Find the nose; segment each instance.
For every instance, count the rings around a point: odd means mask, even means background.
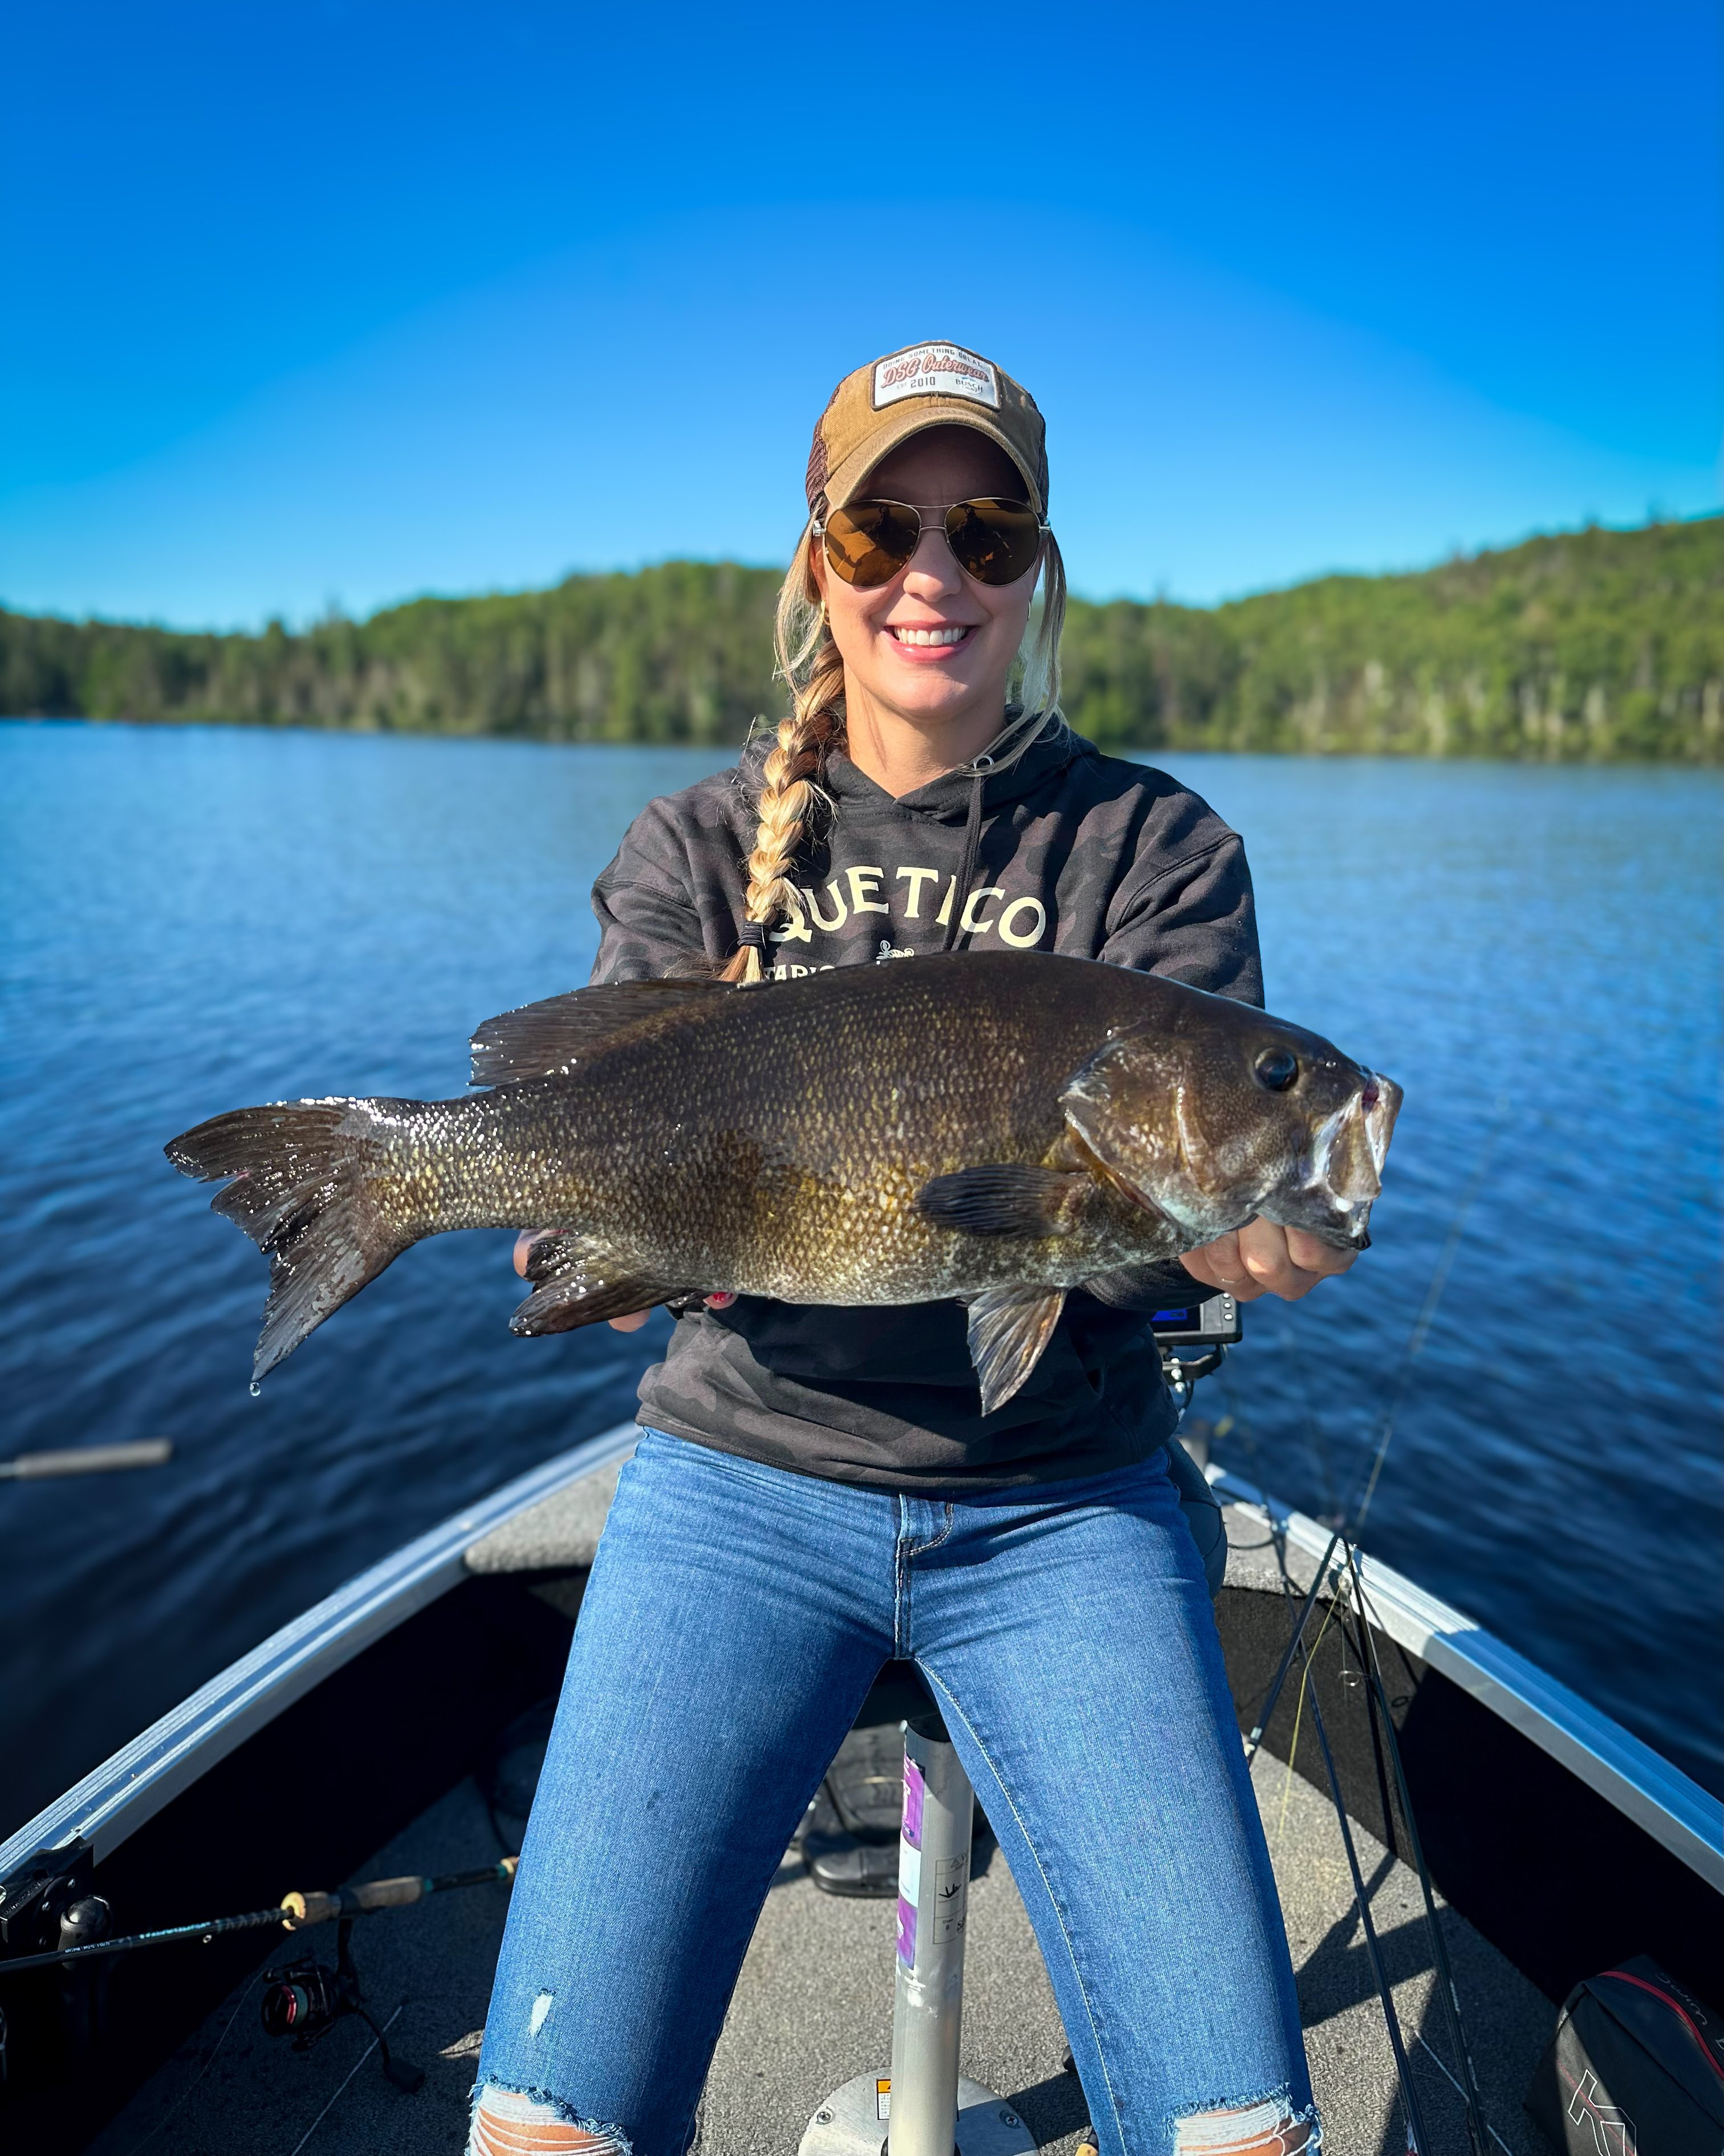
[[[923,526],[915,553],[904,571],[904,591],[928,601],[957,592],[961,587],[962,573],[946,537],[943,522],[939,513],[923,511]]]

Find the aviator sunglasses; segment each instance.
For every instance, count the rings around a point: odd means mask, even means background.
[[[824,540],[827,559],[834,572],[846,583],[867,589],[885,585],[905,568],[916,552],[925,525],[921,511],[916,506],[887,500],[860,500],[831,511],[813,527]],[[1047,524],[1023,501],[989,497],[958,502],[942,511],[946,539],[960,567],[974,580],[988,586],[1005,586],[1018,581],[1034,565]]]

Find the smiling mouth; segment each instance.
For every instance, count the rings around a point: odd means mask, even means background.
[[[964,640],[972,632],[970,626],[929,629],[905,628],[889,626],[889,634],[901,644],[919,648],[955,645]]]

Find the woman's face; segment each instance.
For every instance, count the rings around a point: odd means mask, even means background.
[[[832,572],[819,541],[812,542],[813,570],[845,671],[848,726],[854,742],[859,729],[895,719],[953,748],[953,762],[980,752],[1002,723],[1008,673],[1024,635],[1036,582],[1036,567],[1009,587],[984,586],[960,569],[944,535],[942,512],[954,503],[980,497],[1025,498],[1024,479],[1006,454],[972,429],[954,426],[928,429],[893,451],[875,468],[861,491],[865,495],[913,504],[922,514],[923,527],[916,555],[890,583],[867,589],[849,585]]]

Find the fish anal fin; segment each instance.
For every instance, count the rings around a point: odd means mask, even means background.
[[[1006,1404],[1029,1378],[1052,1336],[1063,1310],[1066,1291],[1032,1286],[988,1291],[970,1301],[968,1306],[968,1346],[981,1388],[981,1412],[986,1416]]]
[[[1044,1237],[1068,1234],[1080,1224],[1088,1204],[1097,1195],[1094,1179],[1084,1173],[1066,1173],[1049,1168],[1000,1163],[981,1165],[933,1178],[917,1194],[916,1206],[926,1218],[972,1235]]]
[[[736,993],[730,985],[711,978],[691,977],[610,983],[571,992],[500,1014],[481,1024],[470,1040],[473,1086],[496,1086],[562,1073],[632,1029],[688,1004]]]
[[[549,1229],[540,1235],[529,1247],[523,1275],[535,1288],[604,1255],[602,1249],[589,1238],[577,1233]]]
[[[511,1321],[511,1331],[523,1337],[564,1332],[653,1307],[682,1291],[679,1284],[644,1280],[589,1238],[577,1234],[553,1233],[541,1236],[530,1248],[526,1274],[535,1291],[517,1307]]]

